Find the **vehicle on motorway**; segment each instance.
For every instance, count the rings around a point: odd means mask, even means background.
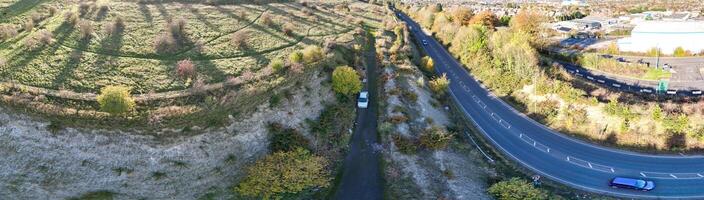
[[[357,104],[358,108],[367,108],[369,103],[369,99],[368,101],[369,95],[367,91],[361,91],[359,95]]]
[[[620,57],[616,59],[618,62],[627,62],[625,59],[625,58]]]
[[[423,45],[427,46],[428,45],[428,41],[424,39],[422,41]]]
[[[646,93],[651,93],[654,91],[652,89],[648,89],[644,88],[639,90],[641,91],[639,92]]]
[[[609,182],[609,186],[613,188],[633,189],[636,190],[649,191],[654,189],[655,185],[653,181],[648,181],[639,179],[629,178],[619,177],[615,177]]]
[[[693,95],[701,95],[702,93],[702,91],[700,90],[692,90],[691,93]]]
[[[596,79],[594,77],[590,76],[586,76],[587,79],[594,81]]]
[[[677,90],[668,90],[667,89],[666,94],[670,95],[674,95],[677,94]]]
[[[621,86],[621,84],[613,83],[612,85],[613,87],[620,88]]]
[[[605,83],[605,80],[600,79],[598,80],[596,81],[603,84]]]

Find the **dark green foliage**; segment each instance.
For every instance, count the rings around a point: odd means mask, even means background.
[[[394,134],[392,137],[394,144],[398,149],[398,151],[404,154],[414,154],[417,152],[418,148],[418,143],[415,139],[411,138],[407,138],[398,134]]]
[[[274,152],[285,151],[290,151],[294,150],[298,148],[309,149],[309,142],[297,129],[285,127],[281,124],[276,123],[272,123],[268,125],[268,130],[271,137],[271,142],[269,146],[270,151]]]

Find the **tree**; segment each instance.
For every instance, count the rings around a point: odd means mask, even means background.
[[[650,49],[645,53],[649,56],[652,57],[658,56],[663,54],[662,53],[659,48],[654,47]]]
[[[442,74],[442,76],[434,78],[434,79],[429,82],[429,86],[434,93],[439,95],[443,95],[447,92],[450,82],[449,78],[448,80],[446,74]]]
[[[469,25],[472,18],[474,14],[469,8],[465,7],[457,7],[451,11],[451,16],[453,20],[453,24],[454,23],[458,25]]]
[[[341,66],[336,68],[333,72],[332,77],[333,90],[338,93],[347,96],[360,92],[362,88],[362,84],[360,80],[360,76],[358,74],[353,68],[346,66]]]
[[[674,51],[673,55],[676,57],[684,57],[692,55],[690,54],[692,53],[686,50],[683,47],[679,46],[681,47],[677,47]]]
[[[485,26],[489,29],[494,29],[494,28],[498,23],[498,19],[494,13],[490,11],[486,10],[488,11],[482,11],[478,13],[474,16],[470,22],[470,24],[477,24]]]
[[[88,39],[92,36],[93,32],[93,27],[91,22],[87,20],[80,20],[78,24],[79,32],[80,30],[81,39]]]
[[[107,112],[111,114],[120,114],[128,112],[134,109],[135,105],[135,101],[130,95],[130,89],[126,87],[122,86],[107,86],[101,89],[101,94],[96,98],[99,104],[102,111]]]
[[[528,181],[517,178],[513,178],[507,181],[503,181],[493,184],[487,191],[498,200],[538,200],[547,199],[547,194],[543,191],[539,189],[533,187]]]
[[[428,72],[434,72],[434,62],[432,58],[428,56],[423,56],[425,57],[421,58],[421,64],[424,70]]]
[[[534,37],[540,32],[541,25],[545,20],[543,16],[537,12],[533,11],[522,10],[510,20],[510,27],[516,30],[525,32],[529,34]]]
[[[653,120],[658,121],[662,120],[663,118],[663,113],[661,107],[657,104],[656,104],[652,107],[651,112],[651,116]]]
[[[247,175],[245,179],[233,189],[238,193],[246,196],[264,199],[280,199],[285,193],[297,193],[311,188],[326,187],[330,185],[330,178],[325,169],[327,162],[323,157],[312,155],[306,150],[300,148],[293,151],[283,152],[277,152],[267,156],[257,162],[253,165],[247,168]]]

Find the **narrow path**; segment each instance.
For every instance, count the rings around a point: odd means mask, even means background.
[[[362,199],[367,200],[373,200],[382,199],[383,191],[380,163],[380,152],[374,147],[378,144],[377,131],[377,91],[377,62],[375,54],[376,50],[372,42],[365,53],[364,63],[367,68],[366,72],[368,81],[366,87],[370,95],[368,109],[358,109],[357,113],[356,126],[350,142],[350,150],[344,161],[343,173],[339,187],[333,199],[354,200]],[[373,36],[369,36],[370,42],[374,40]]]

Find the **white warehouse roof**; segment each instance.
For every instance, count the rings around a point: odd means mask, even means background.
[[[619,40],[618,44],[621,51],[641,52],[645,52],[653,48],[659,48],[664,54],[672,54],[677,47],[681,47],[694,53],[698,53],[704,50],[704,21],[644,21],[637,24],[631,33],[631,37]]]

